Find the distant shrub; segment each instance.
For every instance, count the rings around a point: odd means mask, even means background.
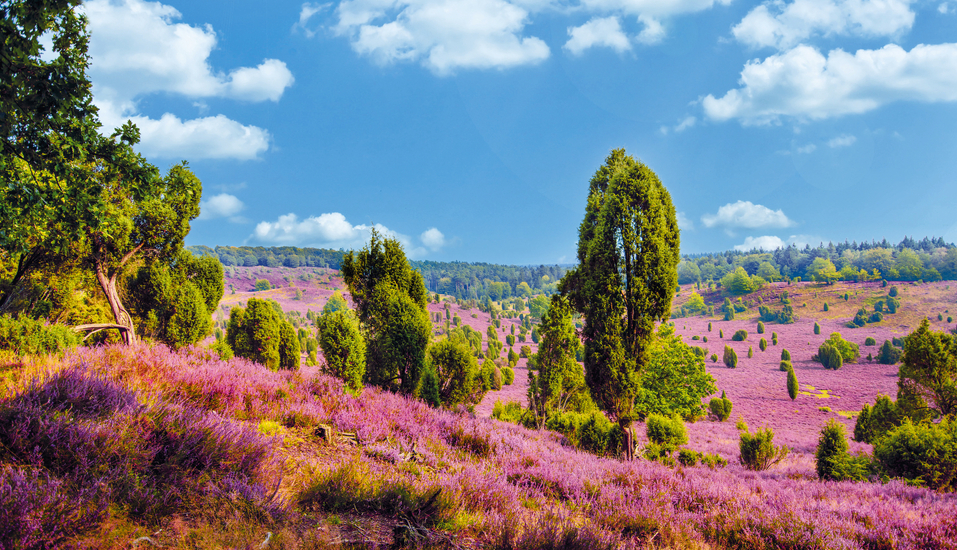
[[[723,330],[719,329],[719,338],[723,338]]]
[[[926,423],[914,424],[907,418],[902,425],[892,430],[874,443],[874,456],[879,467],[884,475],[905,480],[909,483],[928,487],[941,492],[951,492],[957,489],[957,422],[946,419],[939,424]]]
[[[491,390],[497,391],[501,390],[503,383],[503,375],[501,369],[496,366],[493,370],[491,378]]]
[[[274,301],[251,298],[248,302],[246,308],[234,307],[230,310],[230,317],[226,335],[229,346],[237,356],[246,358],[261,364],[273,370],[280,368],[294,369],[299,367],[301,350],[299,340],[291,324],[275,310],[280,307]]]
[[[821,333],[821,329],[820,325],[816,322],[815,321],[814,328],[814,333],[815,335],[819,335]]]
[[[900,301],[896,299],[889,298],[886,302],[888,313],[892,314],[896,313],[900,306]]]
[[[865,326],[868,321],[868,313],[864,308],[860,308],[855,315],[855,317],[845,325],[849,328],[859,328]],[[880,312],[875,312],[876,315],[880,315]]]
[[[654,414],[647,416],[646,423],[646,434],[649,440],[658,445],[668,452],[673,452],[678,446],[688,443],[688,438],[687,431],[683,421],[680,417],[676,416],[670,418],[661,415]]]
[[[503,381],[504,385],[512,385],[514,382],[514,378],[515,376],[513,367],[505,367],[502,369]]]
[[[792,369],[793,368],[792,363],[788,360],[782,360],[779,364],[779,370],[785,372]]]
[[[864,345],[868,346],[872,346],[876,345],[876,340],[872,337],[868,336],[870,337],[865,338]]]
[[[763,471],[780,462],[788,455],[789,449],[785,446],[778,447],[773,444],[774,433],[771,428],[758,429],[754,434],[749,433],[746,426],[741,432],[739,441],[740,461],[747,470]]]
[[[846,292],[843,296],[844,300],[847,301],[849,300],[849,294],[847,293]]]
[[[953,317],[949,316],[947,318],[947,323],[952,323],[953,321]]]
[[[882,299],[874,304],[874,308],[876,312],[883,312],[884,307],[885,303]]]
[[[885,395],[878,395],[873,407],[865,403],[856,420],[854,430],[854,441],[873,443],[895,428],[901,425],[903,421],[903,416],[896,403]]]
[[[729,368],[736,368],[738,362],[738,358],[734,349],[726,345],[724,349],[723,361],[725,365]]]
[[[840,355],[841,355],[842,363],[856,363],[860,356],[859,346],[852,342],[843,339],[840,333],[835,332],[831,334],[829,338],[821,345],[829,345],[837,349]]]
[[[757,325],[757,333],[762,335],[765,331],[765,326],[763,321],[759,321]]]
[[[511,401],[504,403],[500,400],[496,400],[493,406],[492,414],[492,418],[511,423],[519,423],[523,414],[523,409],[520,403],[516,401]]]
[[[578,430],[578,436],[580,448],[586,451],[600,456],[608,454],[615,454],[620,443],[620,427],[610,421],[601,412],[593,412]]]
[[[717,363],[718,362],[718,358],[717,354],[712,354],[711,357],[711,359],[713,363]]]
[[[690,338],[695,341],[700,340],[700,336],[696,335],[695,335]]]
[[[678,450],[678,455],[677,459],[680,464],[686,467],[692,467],[697,465],[702,456],[700,452],[689,449],[683,448]]]
[[[322,349],[325,360],[324,372],[343,380],[348,388],[355,392],[359,391],[363,387],[362,383],[366,368],[366,344],[360,329],[359,323],[354,314],[348,310],[339,310],[319,317],[317,322],[318,326],[319,340],[318,344]]]
[[[777,322],[780,324],[791,324],[795,322],[795,318],[792,306],[786,305],[778,312],[777,317]]]
[[[267,279],[256,279],[254,286],[254,291],[263,291],[270,290],[272,287],[270,283]]]
[[[711,332],[712,330],[712,324],[710,321],[708,324],[708,331]]]
[[[787,370],[787,389],[789,397],[793,400],[795,400],[798,393],[799,386],[795,371],[794,371],[793,367]]]
[[[765,338],[761,338],[759,342],[759,348],[762,352],[766,350],[768,346],[768,342]]]
[[[46,324],[23,315],[16,319],[8,315],[1,315],[0,320],[0,349],[8,350],[19,356],[58,353],[79,345],[81,340],[79,335],[66,326],[50,324]]]
[[[732,411],[733,405],[730,399],[726,398],[726,394],[723,390],[720,398],[712,398],[709,403],[709,409],[712,415],[722,422],[726,421],[730,416]]]
[[[791,356],[790,352],[786,349],[782,349],[781,358],[781,360],[787,361],[791,361]]]
[[[839,350],[828,342],[821,345],[816,356],[818,361],[823,365],[825,369],[836,370],[840,369],[843,365],[843,359]]]
[[[865,456],[851,457],[848,452],[848,444],[846,440],[844,425],[834,419],[830,419],[822,430],[819,439],[815,454],[817,475],[822,479],[840,481],[847,480],[862,481],[867,479],[870,468],[870,462]]]
[[[748,338],[748,333],[745,329],[741,329],[736,331],[732,337],[732,341],[744,341]]]
[[[943,315],[940,313],[939,312],[937,317],[938,321],[943,321]]]
[[[823,311],[828,312],[829,310],[829,304],[826,302],[824,302],[823,307]]]
[[[775,347],[778,343],[778,336],[776,332],[773,332],[772,335],[772,345],[775,345]]]
[[[703,342],[706,343],[708,342],[708,340],[707,336],[703,336],[702,339]]]
[[[889,295],[890,297],[894,297],[898,296],[898,290],[896,286],[892,286],[889,291]]]
[[[727,466],[728,462],[727,459],[723,458],[718,454],[704,453],[700,459],[702,464],[707,466],[711,469],[715,469],[717,467],[722,467]]]

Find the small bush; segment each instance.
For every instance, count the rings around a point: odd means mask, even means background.
[[[703,336],[702,340],[705,344],[706,342],[707,344],[708,340],[707,336]]]
[[[782,349],[781,358],[782,361],[791,361],[791,356],[790,352],[786,349]]]
[[[768,346],[768,342],[765,338],[761,338],[759,342],[759,347],[762,352],[766,350]]]
[[[712,415],[722,422],[727,420],[730,416],[732,411],[733,405],[730,399],[726,398],[726,394],[723,390],[720,398],[712,398],[709,403],[709,408]]]
[[[765,331],[765,326],[763,321],[759,321],[757,325],[757,333],[762,335]]]
[[[892,286],[889,291],[889,295],[890,297],[894,297],[898,296],[898,290],[896,286]]]
[[[79,335],[67,327],[60,325],[49,325],[22,315],[16,319],[8,315],[1,315],[0,320],[0,349],[8,350],[19,356],[58,353],[78,345],[81,341]]]
[[[692,467],[697,465],[702,456],[701,453],[690,449],[683,448],[679,450],[677,459],[680,464],[687,467]]]
[[[828,312],[829,310],[829,306],[827,302],[826,301],[823,305],[823,311]]]
[[[711,357],[711,359],[713,363],[717,363],[718,362],[718,358],[717,354],[712,354]]]
[[[679,446],[688,443],[688,438],[686,428],[681,418],[676,416],[671,418],[655,414],[647,416],[646,423],[646,434],[649,440],[666,450],[670,453]]]
[[[793,368],[789,368],[787,371],[787,389],[789,397],[793,400],[795,400],[798,393],[799,386],[797,378],[795,372]]]
[[[895,364],[900,360],[901,354],[901,350],[893,346],[890,341],[886,340],[885,341],[881,348],[877,359],[879,363],[888,365]]]
[[[821,329],[820,325],[816,322],[815,321],[814,328],[814,334],[817,335],[821,334]]]
[[[874,444],[874,456],[882,472],[889,477],[900,478],[910,483],[927,487],[942,492],[951,492],[957,489],[957,423],[947,419],[938,424],[914,424],[907,418],[902,425],[892,430]]]
[[[708,324],[708,331],[711,332],[712,330],[712,324],[710,321]]]
[[[785,372],[786,372],[792,369],[793,367],[791,362],[787,360],[782,360],[779,364],[779,370]]]
[[[503,381],[504,385],[512,385],[514,382],[515,373],[514,375],[514,368],[506,366],[502,369]]]
[[[263,291],[270,290],[272,287],[270,283],[267,279],[257,279],[254,284],[254,290],[258,292],[259,291]]]
[[[885,395],[878,395],[874,405],[870,406],[865,404],[857,418],[854,429],[854,441],[873,443],[889,432],[902,424],[904,416],[895,402]]]
[[[876,345],[876,340],[872,337],[868,336],[870,337],[865,338],[864,345],[868,346],[872,346]]]
[[[740,435],[739,446],[741,463],[746,469],[759,471],[766,470],[783,460],[789,453],[788,447],[784,446],[777,447],[773,443],[774,431],[770,428],[759,429],[754,434],[748,433],[746,425]]]
[[[723,330],[721,329],[719,329],[719,338],[723,338],[724,337],[723,334]]]
[[[754,354],[752,346],[749,346],[748,353],[748,359],[753,358],[753,354]]]
[[[848,453],[848,444],[845,437],[844,425],[831,418],[821,432],[815,454],[817,475],[822,479],[840,481],[845,480],[862,481],[868,478],[870,468],[870,462],[865,456],[851,457]]]
[[[726,345],[724,349],[724,353],[723,360],[724,364],[729,368],[736,368],[738,362],[738,358],[735,351],[731,347]]]
[[[701,456],[701,463],[707,466],[711,469],[715,469],[717,467],[722,467],[727,466],[728,462],[726,459],[717,454],[706,453]]]
[[[732,337],[732,341],[745,341],[748,336],[748,332],[743,329],[736,331]]]
[[[693,335],[691,339],[696,341],[700,340],[700,337],[697,335]]]
[[[778,345],[778,336],[776,332],[773,332],[772,335],[772,345]]]

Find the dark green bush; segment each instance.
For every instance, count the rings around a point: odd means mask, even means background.
[[[771,428],[759,429],[752,435],[744,424],[739,439],[740,462],[746,469],[759,471],[767,469],[783,460],[789,452],[788,447],[784,446],[777,447],[773,443],[774,432]]]
[[[683,448],[679,450],[677,459],[680,464],[687,467],[691,467],[696,466],[699,461],[702,457],[702,453],[689,449]]]
[[[753,358],[754,353],[753,352],[753,347],[751,346],[749,346],[748,353],[748,359]]]
[[[791,361],[791,356],[790,352],[786,349],[782,349],[781,358],[782,361]]]
[[[878,363],[888,365],[895,364],[899,361],[902,354],[901,350],[893,346],[890,341],[886,340],[882,346],[878,355]]]
[[[841,358],[841,364],[846,363],[856,363],[860,356],[859,346],[852,342],[844,340],[840,333],[831,333],[829,338],[820,346],[817,358],[812,358],[827,366],[822,359],[822,350],[827,346],[835,348],[838,352]]]
[[[732,341],[744,341],[748,338],[748,333],[745,329],[741,329],[736,331],[732,337]]]
[[[827,312],[828,310],[829,312],[829,306],[827,302],[826,301],[823,305],[823,311]]]
[[[724,349],[723,361],[726,366],[730,368],[736,368],[738,362],[738,358],[735,351],[731,347],[726,345]]]
[[[787,389],[789,397],[793,400],[795,400],[798,393],[799,387],[798,381],[793,367],[787,369]]]
[[[707,466],[712,469],[720,466],[721,467],[727,466],[728,462],[726,459],[717,454],[705,453],[701,456],[700,460],[702,464]]]
[[[923,486],[942,492],[951,492],[957,489],[957,423],[945,419],[939,424],[914,424],[907,418],[902,425],[892,430],[874,444],[874,457],[883,474],[893,478],[900,478],[912,484]]]
[[[763,321],[759,321],[757,325],[757,333],[762,335],[765,331],[765,326]]]
[[[622,439],[620,432],[621,428],[607,419],[604,414],[594,411],[580,427],[578,435],[580,448],[584,450],[600,456],[603,455],[616,453]]]
[[[816,356],[818,361],[823,365],[825,369],[836,370],[840,369],[843,365],[843,358],[839,350],[828,342],[826,342],[819,347],[818,353]]]
[[[782,360],[779,364],[779,370],[785,372],[793,368],[792,363],[788,360]]]
[[[868,316],[867,321],[869,323],[874,323],[879,322],[883,320],[883,314],[880,312],[876,311],[874,312]]]
[[[514,375],[514,368],[506,366],[502,369],[503,379],[503,383],[506,385],[512,385],[514,382],[515,373]]]
[[[718,359],[718,357],[716,354],[712,354],[711,357],[711,359],[713,363],[717,363]]]
[[[868,336],[865,340],[864,345],[868,346],[872,346],[876,345],[876,340],[872,337]]]
[[[854,430],[854,441],[873,443],[898,426],[903,422],[903,417],[895,402],[885,395],[878,395],[874,405],[870,406],[865,404],[856,420]]]
[[[775,346],[778,344],[778,336],[776,332],[772,332],[772,345],[776,345]]]
[[[23,316],[16,319],[8,315],[1,315],[0,320],[0,349],[11,351],[19,356],[58,353],[79,345],[81,341],[80,336],[69,328],[61,325],[51,325]]]
[[[258,279],[255,281],[254,290],[257,291],[263,291],[272,289],[270,282],[266,279]]]
[[[870,461],[864,456],[853,457],[849,455],[844,425],[831,418],[821,432],[815,454],[817,475],[822,479],[840,481],[844,480],[861,481],[866,480],[870,472]]]
[[[819,335],[821,333],[821,329],[820,325],[816,322],[815,321],[814,328],[814,333],[815,335]]]
[[[733,405],[730,399],[726,398],[724,390],[720,398],[712,398],[709,403],[709,408],[712,415],[722,422],[727,420],[730,416],[732,411]]]
[[[761,338],[759,342],[759,348],[762,352],[766,350],[768,346],[768,342],[765,338]]]
[[[719,338],[723,338],[723,330],[719,329]]]
[[[892,286],[889,291],[889,295],[890,297],[894,297],[898,296],[898,290],[896,286]]]
[[[708,324],[708,331],[711,332],[712,330],[712,324],[710,321]]]
[[[655,414],[647,416],[646,423],[646,434],[649,440],[668,452],[674,451],[678,446],[688,443],[688,438],[686,428],[681,418],[677,416],[671,418]]]

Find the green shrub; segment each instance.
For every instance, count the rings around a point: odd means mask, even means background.
[[[822,479],[840,481],[844,480],[861,481],[866,480],[870,472],[870,462],[866,456],[851,457],[848,452],[848,444],[846,440],[844,425],[834,419],[830,419],[821,432],[815,454],[817,475]]]
[[[683,448],[679,450],[677,459],[680,464],[687,467],[691,467],[696,466],[699,461],[702,457],[701,453],[690,449]]]
[[[889,295],[890,297],[894,297],[898,296],[898,290],[896,286],[892,286],[889,291]]]
[[[8,315],[1,315],[0,320],[0,349],[8,350],[19,356],[58,353],[79,345],[81,341],[80,336],[69,328],[61,325],[46,324],[23,315],[16,319]]]
[[[868,346],[872,346],[876,345],[876,340],[872,337],[868,336],[870,337],[865,338],[864,345]]]
[[[821,333],[821,329],[820,325],[816,322],[815,321],[814,328],[814,333],[815,335],[819,335]]]
[[[779,364],[779,370],[785,372],[792,369],[793,368],[792,363],[788,360],[782,360]]]
[[[511,401],[504,403],[500,400],[496,400],[493,406],[492,414],[492,418],[511,423],[519,423],[523,414],[523,410],[521,404],[515,401]]]
[[[790,352],[786,349],[782,349],[781,358],[782,361],[791,361],[791,356]]]
[[[873,406],[865,404],[856,420],[854,430],[854,441],[873,443],[889,432],[902,424],[904,416],[895,402],[885,395],[878,395]]]
[[[700,459],[702,464],[707,466],[711,469],[715,469],[717,467],[722,467],[727,466],[728,462],[729,461],[718,454],[704,453]]]
[[[700,340],[700,336],[696,335],[693,335],[691,339],[696,341]]]
[[[937,317],[938,321],[943,321],[943,316],[940,312]]]
[[[827,302],[826,301],[823,305],[823,311],[827,312],[828,310],[829,312],[829,306]]]
[[[709,403],[709,408],[712,415],[722,422],[727,420],[730,416],[732,411],[733,405],[730,399],[726,398],[726,394],[723,390],[720,398],[712,398]]]
[[[723,330],[721,329],[719,329],[719,338],[723,338]]]
[[[768,469],[785,458],[789,452],[788,447],[784,446],[777,447],[773,443],[774,431],[770,428],[759,429],[753,434],[749,433],[746,424],[740,434],[739,447],[741,464],[747,469],[759,471]]]
[[[765,326],[763,321],[759,321],[757,325],[757,333],[762,335],[765,331]]]
[[[718,358],[717,354],[712,354],[711,357],[711,359],[713,363],[717,363],[718,362]]]
[[[647,416],[646,423],[646,435],[651,442],[658,445],[669,453],[674,450],[679,446],[688,443],[688,438],[686,428],[681,418],[677,416],[671,418],[655,414]]]
[[[703,336],[702,340],[705,344],[706,342],[707,344],[708,340],[707,336]]]
[[[254,291],[261,291],[270,290],[272,287],[270,283],[267,279],[257,279],[254,284]]]
[[[848,293],[845,293],[843,297],[845,301],[847,301],[849,300],[849,296]]]
[[[773,332],[772,335],[772,345],[775,345],[775,347],[778,343],[778,336],[776,332]]]
[[[797,378],[793,367],[787,370],[787,389],[789,397],[793,400],[795,400],[798,393],[799,386]]]
[[[497,367],[495,367],[492,374],[491,381],[491,389],[495,391],[501,390],[503,383],[503,375],[501,370]]]
[[[280,368],[293,369],[298,368],[300,360],[300,344],[293,327],[276,309],[282,310],[275,301],[252,298],[248,302],[246,308],[234,307],[230,310],[230,318],[226,336],[229,346],[237,356],[246,358],[264,365],[273,370]]]
[[[766,350],[768,346],[768,342],[765,338],[761,338],[759,342],[759,347],[762,352]]]
[[[902,425],[892,430],[874,444],[874,456],[879,467],[884,475],[894,478],[900,478],[912,484],[923,486],[942,492],[951,492],[957,489],[957,423],[946,419],[939,424],[914,424],[907,418]]]
[[[503,381],[504,385],[512,385],[514,382],[515,373],[514,375],[514,368],[506,366],[502,369]]]
[[[839,350],[826,341],[819,348],[817,355],[815,356],[819,362],[823,365],[825,369],[834,370],[840,369],[843,365],[843,358]]]
[[[753,347],[751,346],[749,346],[748,355],[748,359],[753,358]]]
[[[584,450],[600,456],[603,455],[616,453],[621,440],[620,427],[610,421],[601,412],[593,412],[581,426],[578,433],[580,448]]]
[[[360,329],[358,320],[350,310],[338,310],[318,318],[319,345],[323,351],[325,361],[324,372],[343,380],[348,388],[354,392],[361,389],[366,367],[366,344]]]
[[[732,337],[732,341],[745,341],[748,336],[748,332],[743,329],[736,331]]]
[[[878,363],[888,365],[895,364],[899,361],[902,354],[901,350],[893,346],[890,341],[886,340],[882,346],[878,355]]]
[[[723,361],[725,365],[729,368],[736,368],[738,362],[738,358],[735,351],[731,347],[726,345],[724,349]]]
[[[708,324],[708,331],[711,332],[712,330],[712,324],[710,321]]]

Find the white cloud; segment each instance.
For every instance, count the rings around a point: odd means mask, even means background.
[[[607,13],[618,12],[631,15],[644,15],[659,18],[688,13],[692,13],[709,9],[715,5],[729,5],[732,0],[602,0],[583,0],[582,5],[591,12],[603,12]]]
[[[339,35],[349,37],[355,51],[383,64],[405,61],[418,62],[436,74],[447,75],[458,69],[499,69],[539,63],[551,55],[548,46],[538,37],[522,37],[529,13],[526,9],[504,0],[344,0],[337,8],[338,22],[334,29]]]
[[[614,16],[602,18],[594,18],[579,27],[568,27],[569,39],[564,46],[564,49],[577,56],[581,55],[586,49],[599,46],[608,47],[620,53],[632,49],[628,38],[621,29],[619,19]]]
[[[215,195],[200,203],[200,214],[197,219],[202,220],[206,220],[220,218],[228,218],[235,223],[241,223],[247,221],[238,214],[245,209],[245,204],[235,196],[227,193],[223,193]]]
[[[316,32],[308,27],[309,22],[314,16],[328,8],[331,4],[327,3],[323,4],[315,4],[307,2],[302,4],[298,22],[293,26],[293,30],[301,30],[309,38],[315,36]]]
[[[949,6],[947,2],[942,2],[938,7],[938,12],[942,14],[946,14],[949,13]]]
[[[774,250],[779,248],[783,248],[787,245],[783,240],[776,236],[766,236],[754,237],[748,236],[742,244],[733,246],[734,250],[746,252],[754,249],[758,249],[768,251]]]
[[[838,148],[847,147],[853,145],[857,140],[856,136],[843,134],[828,141],[827,145],[831,148]]]
[[[817,149],[817,145],[811,143],[804,146],[798,147],[796,150],[797,153],[802,154],[809,154],[813,152]]]
[[[757,205],[750,202],[740,200],[734,203],[730,203],[720,207],[715,215],[706,214],[700,218],[706,227],[725,226],[729,231],[733,228],[746,228],[751,229],[769,227],[789,227],[795,225],[781,210],[774,211],[762,205]]]
[[[444,236],[436,227],[425,231],[419,238],[426,247],[416,246],[408,236],[394,231],[380,224],[367,225],[363,224],[353,225],[339,211],[309,217],[301,221],[295,213],[279,216],[275,222],[262,221],[258,224],[249,239],[266,245],[289,246],[310,246],[326,248],[358,249],[368,243],[373,228],[382,235],[397,239],[402,245],[407,257],[415,259],[425,256],[430,250],[434,252],[446,244]]]
[[[693,127],[697,121],[696,117],[692,116],[688,116],[675,126],[674,130],[677,134],[687,129]]]
[[[643,14],[637,19],[645,26],[636,39],[640,43],[648,45],[654,45],[659,43],[664,39],[666,32],[662,24],[656,18]]]
[[[251,102],[278,101],[295,79],[283,61],[268,58],[255,67],[241,67],[225,73],[213,69],[207,61],[218,41],[211,26],[198,27],[175,21],[182,16],[173,6],[141,0],[88,0],[80,8],[89,18],[91,66],[89,71],[95,99],[105,131],[110,134],[115,126],[132,117],[140,127],[144,146],[158,156],[200,158],[254,158],[268,147],[268,132],[230,120],[221,115],[186,121],[167,113],[159,120],[148,119],[138,113],[138,100],[151,93],[170,93],[196,100],[198,105],[205,106],[203,98],[217,97]],[[171,134],[188,136],[188,143],[157,143]],[[225,139],[232,139],[234,143],[220,143]]]
[[[710,95],[701,100],[705,113],[713,120],[739,119],[743,124],[767,124],[777,122],[782,116],[800,119],[819,119],[867,112],[894,101],[906,100],[932,102],[957,102],[957,43],[935,45],[918,45],[908,52],[893,43],[877,50],[858,50],[854,55],[838,49],[830,52],[826,58],[816,49],[802,44],[785,53],[746,63],[740,78],[741,88],[728,91],[721,99]]]
[[[420,235],[420,239],[425,246],[434,252],[439,250],[446,245],[446,240],[444,234],[436,228],[434,227],[427,230]]]
[[[678,225],[681,230],[694,230],[695,226],[693,221],[689,218],[688,218],[684,212],[677,212],[676,216]]]
[[[808,245],[816,246],[825,240],[819,237],[807,235],[791,235],[787,240],[783,240],[777,236],[769,235],[770,236],[746,237],[744,243],[734,246],[734,250],[745,252],[755,249],[759,249],[769,251],[793,245],[798,248],[802,248]]]
[[[911,0],[796,0],[788,4],[778,1],[767,2],[753,9],[731,31],[737,40],[753,47],[773,47],[779,49],[788,49],[814,36],[852,35],[870,37],[894,37],[911,29],[916,15],[910,8]]]

